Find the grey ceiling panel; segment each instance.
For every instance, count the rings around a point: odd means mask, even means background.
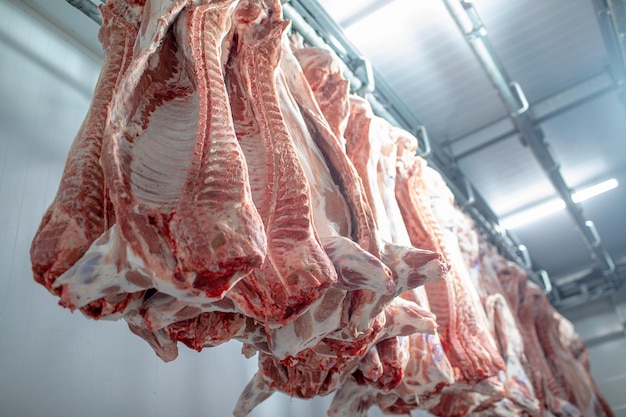
[[[534,268],[549,271],[550,275],[555,278],[571,273],[575,271],[592,267],[593,263],[589,251],[584,244],[579,235],[571,226],[571,221],[564,210],[526,225],[516,228],[514,232],[527,248],[531,256]]]
[[[551,144],[562,166],[561,170],[566,180],[571,187],[586,186],[609,178],[612,172],[626,167],[626,110],[615,93],[602,96],[573,109],[567,113],[554,117],[542,124],[547,139]]]
[[[529,150],[523,146],[516,136],[511,136],[505,140],[465,158],[458,163],[461,168],[499,216],[504,216],[534,204],[556,197],[556,193]]]
[[[486,117],[493,121],[505,115],[497,95],[453,22],[449,17],[441,1],[417,2],[410,0],[396,0],[345,29],[346,33],[360,51],[371,60],[373,65],[396,91],[401,91],[403,100],[428,127],[432,137],[439,139],[454,137],[480,126]]]
[[[512,78],[521,84],[529,101],[533,102],[547,97],[601,70],[608,62],[602,38],[591,2],[587,0],[540,0],[510,1],[476,0],[475,3],[488,31],[488,35],[498,55]]]

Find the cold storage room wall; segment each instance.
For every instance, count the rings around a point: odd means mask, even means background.
[[[240,353],[240,343],[234,342],[198,353],[182,347],[178,360],[166,364],[160,361],[145,342],[132,334],[123,322],[94,322],[57,305],[57,299],[33,281],[29,262],[29,246],[44,211],[55,195],[69,146],[88,108],[101,62],[20,1],[0,0],[0,417],[90,417],[230,416],[240,393],[256,369],[256,359],[246,360]],[[251,416],[325,416],[329,398],[315,401],[292,400],[285,396],[276,394],[253,412]]]
[[[626,286],[612,296],[589,302],[583,305],[561,311],[568,319],[572,321],[578,333],[585,342],[588,350],[591,364],[591,373],[599,389],[608,401],[617,417],[626,417],[626,363],[625,359],[626,347]]]

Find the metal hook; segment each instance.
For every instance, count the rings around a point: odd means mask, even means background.
[[[474,190],[472,185],[467,177],[463,177],[465,187],[466,195],[466,200],[464,204],[463,203],[462,208],[465,208],[470,206],[474,204],[475,200]]]
[[[363,68],[364,76],[365,80],[361,80],[362,84],[356,92],[359,96],[364,97],[368,93],[372,93],[375,89],[375,83],[372,66],[369,60],[361,56],[351,61],[351,67],[355,75],[359,68]]]
[[[598,233],[594,223],[590,220],[586,220],[584,224],[592,235],[593,239],[592,245],[595,247],[599,246],[601,242],[601,239]]]
[[[420,136],[423,142],[424,148],[421,152],[418,145],[418,150],[415,155],[425,158],[431,153],[431,149],[429,137],[425,125],[419,125],[416,129],[416,135],[419,144]]]
[[[544,286],[544,294],[548,294],[552,292],[553,289],[551,281],[548,274],[545,270],[540,270],[539,269],[538,274],[542,281]]]
[[[522,244],[518,245],[518,249],[521,255],[525,265],[528,269],[532,269],[532,263],[528,250],[526,246]]]
[[[510,84],[512,90],[521,106],[518,110],[515,111],[510,115],[515,116],[519,116],[529,110],[529,104],[521,87],[517,82],[512,81]]]

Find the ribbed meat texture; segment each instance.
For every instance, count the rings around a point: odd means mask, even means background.
[[[563,329],[571,328],[571,323],[555,310],[539,288],[531,286],[526,290],[534,294],[534,299],[538,301],[535,306],[535,326],[539,340],[551,371],[565,398],[577,407],[585,417],[596,417],[613,416],[612,412],[606,410],[603,404],[603,399],[599,398],[595,389],[595,385],[583,364],[577,361],[568,346],[564,344],[561,336]]]
[[[576,332],[572,323],[564,317],[559,315],[558,332],[558,337],[559,343],[570,355],[574,357],[586,375],[588,383],[595,395],[604,414],[609,417],[613,417],[614,414],[603,395],[600,392],[590,373],[589,355],[584,343],[580,337]]]
[[[409,336],[401,339],[382,336],[384,340],[368,351],[359,365],[359,371],[352,376],[358,385],[346,384],[337,392],[329,413],[334,416],[365,409],[374,403],[386,411],[397,413],[407,413],[427,398],[431,400],[433,391],[453,381],[451,368],[441,349],[437,335],[430,331],[428,335],[414,334],[426,330],[413,328],[402,333]],[[402,219],[390,219],[387,212],[399,215],[399,208],[395,196],[396,156],[397,149],[391,134],[391,126],[385,121],[374,116],[366,102],[358,98],[351,98],[351,113],[346,132],[348,154],[363,181],[370,202],[375,201],[378,207],[375,211],[377,223],[386,225],[386,231],[380,233],[394,243],[385,243],[383,247],[393,246],[396,253],[412,245]],[[390,307],[400,302],[405,306],[421,309],[418,292],[422,294],[421,305],[428,305],[422,288],[401,294],[408,299],[397,298],[385,309],[388,313],[386,329],[394,316],[399,323],[410,323],[410,320],[397,320],[403,314],[399,311],[390,311]],[[406,354],[402,356],[407,362],[397,360],[400,346]],[[398,340],[406,342],[399,345]],[[387,366],[383,366],[383,359]]]
[[[411,354],[411,360],[408,366],[402,388],[403,398],[407,399],[407,396],[413,396],[421,402],[427,401],[428,397],[440,390],[444,386],[454,382],[454,371],[447,356],[446,356],[438,333],[431,335],[425,335],[415,334],[410,336],[409,343]],[[403,293],[402,297],[417,304],[429,309],[428,299],[424,288],[420,287],[412,291]]]
[[[61,293],[61,303],[70,308],[80,308],[87,315],[94,318],[108,317],[114,319],[125,313],[131,301],[140,298],[136,292],[152,285],[152,272],[145,269],[145,261],[138,256],[119,233],[119,224],[116,224],[99,237],[92,245],[87,252],[55,285]],[[129,46],[124,57],[125,72],[119,78],[115,86],[111,87],[114,92],[107,106],[112,114],[121,111],[111,103],[133,92],[129,88],[129,79],[134,82],[134,76],[145,72],[146,63],[150,60],[157,61],[160,57],[167,61],[176,53],[167,45],[155,52],[162,43],[171,22],[183,6],[182,2],[169,1],[156,4],[149,2],[145,4],[140,28],[133,40],[127,40],[127,45],[134,44],[133,52]],[[131,23],[137,20],[142,12],[141,8],[116,1],[110,1],[108,6],[117,13],[121,19],[130,19]],[[103,135],[101,162],[106,158],[106,149],[108,137],[111,133],[111,116],[109,115]],[[103,166],[106,193],[111,196],[114,185]],[[113,207],[119,211],[119,207],[115,207],[115,201],[105,200],[105,208]],[[104,220],[110,223],[113,216],[105,211]],[[120,217],[116,215],[116,221],[124,223],[126,219],[125,214]],[[149,81],[144,80],[138,86],[145,89]],[[133,103],[135,111],[140,103]]]
[[[336,55],[317,48],[290,47],[280,0],[107,0],[100,37],[105,47],[105,61],[90,109],[70,151],[57,196],[45,214],[30,251],[35,279],[61,298],[60,304],[93,318],[124,319],[132,332],[146,341],[164,362],[178,356],[178,342],[198,351],[235,339],[243,343],[242,353],[248,358],[258,354],[258,371],[239,399],[234,414],[242,417],[277,390],[302,399],[336,392],[328,415],[366,416],[368,407],[376,404],[384,413],[407,414],[417,407],[442,416],[580,415],[575,403],[588,415],[613,416],[589,376],[588,353],[567,322],[553,310],[538,288],[528,287],[523,270],[503,259],[479,238],[472,221],[454,206],[454,198],[439,176],[416,153],[417,139],[374,114],[366,100],[351,96]],[[541,411],[531,395],[537,390]]]
[[[430,197],[431,209],[437,218],[443,239],[438,242],[446,259],[452,266],[450,278],[443,283],[434,283],[426,287],[431,308],[439,317],[443,309],[449,312],[449,323],[440,323],[442,328],[441,333],[448,345],[451,359],[458,368],[462,379],[471,383],[496,375],[504,369],[504,363],[496,348],[495,343],[488,331],[488,324],[477,293],[472,283],[455,236],[451,231],[452,226],[449,222],[453,217],[445,215],[446,211],[453,209],[450,192],[441,179],[433,170],[427,168],[422,175],[429,181],[429,175],[436,177],[430,179],[434,184],[425,186]],[[443,290],[447,293],[443,298]],[[439,304],[440,300],[445,302]]]
[[[394,130],[396,129],[383,119],[375,116],[372,121],[373,125],[370,130],[371,134],[377,134],[381,143],[381,149],[380,158],[377,165],[377,181],[379,190],[388,220],[391,238],[391,242],[399,245],[408,246],[412,245],[406,225],[405,225],[395,193],[398,161],[398,146],[395,139]]]
[[[421,176],[421,172],[424,168],[426,162],[422,159],[414,156],[417,150],[417,139],[398,130],[394,130],[394,137],[397,147],[397,169],[395,181],[395,195],[404,223],[413,245],[434,251],[438,250],[437,240],[443,239],[437,222],[429,209],[430,201]]]
[[[288,47],[284,47],[281,62],[281,69],[284,76],[289,90],[293,96],[304,121],[307,130],[315,145],[319,149],[333,181],[348,205],[351,238],[363,248],[375,256],[379,256],[381,252],[371,211],[365,195],[361,181],[354,167],[343,150],[337,137],[333,134],[318,105],[299,64]]]
[[[523,342],[522,337],[518,329],[518,323],[506,300],[502,294],[496,293],[487,296],[484,304],[487,316],[491,325],[491,331],[498,345],[500,353],[505,360],[506,370],[506,396],[519,408],[532,415],[539,415],[540,410],[539,405],[534,393],[533,387],[521,363],[525,360]]]
[[[169,30],[169,24],[180,11],[185,2],[171,2],[169,10],[143,23],[152,40],[139,42],[140,49],[112,106],[108,135],[105,139],[102,162],[105,173],[111,184],[111,197],[117,210],[125,215],[118,216],[119,231],[134,253],[152,273],[156,286],[160,291],[183,297],[220,298],[240,278],[262,262],[265,248],[265,238],[261,221],[251,200],[245,165],[232,125],[220,62],[220,42],[229,29],[230,2],[187,8],[178,18],[175,31]]]
[[[341,235],[354,241],[364,250],[377,258],[381,257],[369,206],[365,200],[360,180],[321,113],[300,66],[288,47],[284,45],[280,68],[282,76],[279,80],[283,91],[282,102],[283,112],[290,121],[289,126],[301,159],[318,163],[311,167],[316,169],[318,176],[316,180],[312,168],[306,173],[311,183],[320,187],[317,192],[323,203],[317,207],[320,213],[314,217],[316,229],[321,237]],[[351,309],[355,313],[348,317],[349,322],[344,324],[353,328],[356,333],[366,331],[376,312],[363,311],[365,304],[373,305],[374,292],[367,290],[355,290],[348,295],[348,302],[355,304]],[[391,281],[392,273],[388,266],[381,263],[382,273],[387,277],[385,281]],[[335,265],[339,271],[343,268],[339,265]],[[378,276],[379,271],[371,271]]]
[[[430,403],[436,403],[437,397],[436,393],[443,386],[450,384],[454,381],[453,370],[448,359],[443,352],[438,333],[433,334],[411,334],[408,339],[410,358],[404,377],[400,384],[394,391],[392,396],[378,396],[377,402],[379,406],[390,412],[408,412],[417,407],[419,402],[425,408]],[[385,210],[388,214],[392,242],[404,245],[411,245],[411,240],[401,213],[399,202],[396,197],[396,181],[404,179],[397,177],[400,173],[398,158],[399,147],[396,141],[395,129],[381,119],[374,117],[372,123],[379,125],[374,130],[378,135],[381,145],[381,155],[377,168],[378,184]],[[424,287],[419,287],[400,295],[405,299],[426,309],[430,308]],[[406,159],[411,158],[405,154]]]
[[[423,284],[433,279],[440,279],[442,270],[446,268],[441,262],[438,272],[434,267],[431,274],[423,275],[415,271],[419,266],[426,263],[425,259],[429,256],[425,251],[417,250],[409,246],[396,245],[383,241],[384,237],[390,238],[389,232],[381,235],[372,212],[372,198],[377,197],[381,211],[385,211],[378,193],[376,168],[377,160],[376,155],[372,152],[373,168],[366,178],[356,169],[348,154],[343,151],[340,141],[329,128],[312,92],[305,72],[298,78],[299,67],[286,47],[282,66],[283,67],[288,85],[303,116],[308,130],[322,153],[335,181],[352,210],[352,238],[363,248],[373,255],[380,258],[386,266],[390,268],[395,280],[396,292],[391,294],[377,293],[366,290],[361,290],[350,293],[351,309],[350,325],[358,331],[366,329],[371,319],[398,293]],[[332,57],[324,56],[319,60],[304,59],[305,64],[312,68],[314,62],[315,69],[312,73],[313,83],[317,82],[316,72],[323,71],[337,74]],[[369,134],[356,127],[354,135],[366,135],[353,141],[369,141]],[[330,83],[336,90],[333,94],[348,94],[340,85]],[[368,159],[370,148],[361,151],[364,160]],[[388,222],[384,213],[380,213],[380,225]],[[331,94],[330,86],[324,93]],[[376,143],[377,137],[373,136],[372,141]],[[350,130],[351,119],[346,130]],[[369,188],[371,199],[367,197]]]
[[[524,288],[520,295],[518,314],[520,325],[520,330],[524,344],[524,349],[527,361],[524,365],[527,375],[531,381],[541,408],[548,410],[557,416],[582,416],[580,410],[572,404],[565,400],[561,391],[550,369],[540,343],[535,326],[535,305],[540,299],[539,294],[529,288],[535,284],[528,283],[526,276],[519,276],[519,280],[523,282]]]
[[[192,63],[199,94],[199,116],[194,147],[194,158],[187,173],[182,193],[172,221],[171,232],[177,243],[177,259],[181,276],[191,275],[193,287],[202,289],[209,297],[221,297],[238,279],[263,262],[265,251],[265,236],[260,218],[252,202],[246,164],[235,134],[221,64],[221,44],[230,28],[230,15],[237,1],[229,0],[191,8],[187,14],[187,22],[181,18],[177,25],[186,46],[187,63]]]
[[[351,210],[348,202],[337,185],[321,151],[308,130],[304,118],[292,93],[293,85],[288,84],[287,78],[296,78],[295,87],[302,89],[308,88],[305,83],[299,66],[291,54],[285,51],[284,44],[277,82],[281,111],[294,144],[310,187],[311,198],[313,205],[313,217],[315,226],[320,238],[339,235],[353,239],[354,233],[354,228]],[[285,59],[291,59],[291,65],[284,69],[284,63]]]
[[[431,310],[437,315],[441,339],[446,354],[455,368],[459,382],[472,384],[494,375],[504,369],[504,364],[488,331],[485,317],[477,295],[469,291],[474,291],[469,280],[464,262],[453,236],[446,236],[443,231],[445,226],[439,224],[431,204],[436,190],[426,184],[425,169],[422,161],[412,156],[416,147],[416,141],[398,130],[398,171],[396,181],[396,196],[406,225],[414,245],[441,252],[446,260],[452,264],[452,270],[447,280],[428,284],[426,288]],[[451,210],[444,205],[440,205],[444,212]],[[452,204],[443,199],[442,204]]]
[[[503,290],[492,265],[505,261],[497,253],[495,247],[487,246],[480,238],[472,221],[463,213],[459,211],[454,214],[454,220],[451,226],[458,239],[460,249],[465,263],[472,279],[472,286],[476,288],[485,311],[490,328],[490,332],[506,365],[506,396],[516,408],[532,415],[539,415],[539,404],[535,397],[533,388],[523,368],[522,363],[525,359],[522,339],[518,329],[519,325],[516,316],[503,294]]]
[[[342,324],[348,334],[367,331],[371,321],[395,295],[408,285],[420,285],[427,280],[440,278],[445,267],[442,263],[431,262],[437,255],[390,246],[381,247],[378,238],[360,180],[353,166],[340,146],[337,138],[330,130],[318,106],[300,67],[288,48],[284,47],[281,63],[282,81],[282,107],[301,159],[314,164],[305,171],[310,183],[315,184],[313,200],[324,203],[318,205],[318,215],[314,216],[316,228],[340,275],[339,285],[346,284],[352,290],[347,295],[345,312],[350,312]],[[356,269],[354,259],[370,257],[368,276],[362,276],[360,267]],[[344,239],[337,239],[337,234],[354,240],[357,244]],[[409,277],[406,273],[407,269],[416,273]],[[363,255],[358,255],[358,250],[367,250]],[[424,268],[427,263],[431,269],[427,272]],[[364,283],[359,289],[354,283]],[[404,274],[401,278],[396,271]],[[345,256],[353,251],[354,255]]]
[[[284,20],[260,26],[257,21],[265,17],[262,9],[244,1],[235,13],[236,27],[235,44],[231,52],[230,85],[229,91],[237,113],[235,117],[235,127],[249,166],[257,171],[249,171],[250,178],[255,178],[255,203],[263,220],[268,241],[267,261],[237,285],[229,295],[243,313],[270,326],[276,326],[294,319],[307,307],[321,297],[330,284],[337,280],[333,264],[323,250],[313,226],[309,186],[280,110],[275,77],[280,56],[283,34],[289,24]]]
[[[45,213],[33,240],[30,255],[35,280],[57,295],[61,289],[53,287],[57,279],[78,261],[97,238],[110,226],[107,222],[105,187],[104,177],[99,161],[107,116],[107,108],[122,75],[128,66],[137,34],[141,9],[130,11],[124,8],[122,2],[110,3],[102,8],[103,22],[98,35],[104,49],[104,59],[98,81],[95,88],[91,105],[70,149],[57,193],[52,203]]]

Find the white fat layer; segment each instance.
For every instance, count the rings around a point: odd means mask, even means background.
[[[136,199],[151,207],[158,207],[163,211],[172,210],[178,203],[179,199],[194,152],[194,147],[196,140],[196,128],[198,120],[198,94],[191,94],[165,102],[156,109],[151,116],[147,128],[134,142],[131,166],[131,190]]]
[[[380,188],[378,181],[378,172],[380,168],[379,162],[382,157],[381,152],[383,138],[389,135],[384,125],[382,125],[374,118],[371,123],[368,138],[363,138],[360,140],[367,140],[370,144],[370,150],[368,157],[366,169],[367,171],[367,185],[370,189],[371,200],[370,204],[375,215],[375,219],[380,238],[391,241],[392,237],[392,233],[390,227],[390,219],[387,213],[384,200],[382,195],[385,188]]]
[[[141,29],[135,45],[135,56],[149,54],[160,44],[160,40],[164,37],[165,33],[174,20],[186,4],[186,0],[162,0],[160,1],[148,1],[148,7],[144,7],[144,14],[142,21]]]
[[[378,265],[371,262],[377,259],[368,252],[363,249],[355,242],[347,238],[336,236],[338,237],[321,238],[325,250],[335,265],[339,273],[339,280],[342,280],[342,284],[351,289],[367,289],[387,295],[390,291],[390,283],[389,278],[383,268],[382,264]],[[354,283],[343,280],[342,271],[344,269],[358,274],[362,277],[363,281]]]
[[[90,247],[87,251],[71,268],[58,278],[54,287],[59,288],[66,285],[66,295],[73,308],[80,308],[98,299],[105,297],[109,288],[119,288],[114,291],[115,294],[124,293],[131,293],[147,289],[129,281],[126,277],[129,272],[134,271],[139,273],[145,277],[146,281],[150,281],[150,273],[146,270],[143,261],[133,253],[129,245],[125,244],[119,235],[116,224],[113,227],[102,234]],[[119,259],[121,253],[126,257],[127,263],[120,264]]]
[[[381,136],[383,139],[381,150],[381,155],[378,166],[378,184],[382,199],[389,221],[389,225],[391,236],[391,242],[404,246],[412,246],[395,194],[395,187],[397,156],[397,147],[391,136],[391,127],[387,122],[382,119],[375,117],[373,121],[378,125],[385,124],[385,128],[386,134]]]
[[[349,237],[351,224],[348,206],[340,191],[332,178],[330,171],[322,154],[309,133],[305,122],[297,108],[297,104],[286,87],[286,81],[280,79],[280,75],[277,83],[279,100],[285,121],[291,134],[297,154],[308,182],[310,191],[313,219],[316,230],[321,238],[340,235]]]
[[[178,308],[171,308],[173,315],[185,306],[190,305],[196,307],[202,312],[211,311],[233,311],[213,302],[222,299],[226,292],[210,298],[200,290],[192,288],[181,289],[174,284],[170,277],[157,277],[154,272],[146,268],[144,261],[132,249],[132,245],[127,245],[120,236],[116,224],[105,232],[94,242],[83,256],[67,271],[57,279],[53,288],[60,288],[65,286],[64,295],[65,301],[70,303],[72,308],[81,308],[91,302],[112,294],[131,293],[153,288],[176,299]],[[147,286],[141,286],[127,279],[130,273],[142,275]],[[247,273],[241,272],[232,277],[233,284],[244,277]]]

